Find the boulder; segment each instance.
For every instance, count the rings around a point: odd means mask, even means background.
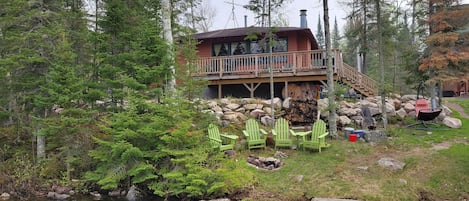
[[[231,110],[235,110],[239,108],[240,106],[240,105],[235,103],[231,103],[225,106],[225,107]]]
[[[241,107],[237,109],[236,108],[235,112],[243,113],[247,110],[243,107]]]
[[[250,113],[250,117],[251,115],[252,117],[257,119],[258,118],[265,115],[267,113],[263,110],[259,109],[254,109],[256,110],[252,110]]]
[[[238,116],[239,113],[233,112],[225,112],[223,116],[222,117],[223,120],[230,120],[228,121],[236,120]]]
[[[347,125],[351,124],[351,119],[346,116],[339,116],[339,117],[338,121],[340,125]]]
[[[451,116],[453,114],[451,109],[444,105],[442,107],[442,112],[445,113],[446,116]]]
[[[244,108],[247,110],[253,110],[257,108],[258,104],[247,104],[243,106],[245,107]]]
[[[399,109],[396,113],[400,118],[403,118],[407,116],[407,113],[405,109],[403,108]]]
[[[61,194],[54,192],[48,192],[47,197],[47,198],[51,199],[60,200],[65,200],[69,198],[71,196],[67,194]]]
[[[444,124],[449,127],[452,128],[461,128],[462,124],[462,121],[459,119],[451,117],[445,117],[443,120],[443,124]]]
[[[10,194],[9,194],[5,192],[0,195],[0,199],[5,200],[11,199],[10,198]]]
[[[403,102],[407,102],[411,100],[415,101],[416,99],[417,101],[417,95],[413,94],[411,95],[404,95],[401,97],[401,101]]]
[[[276,98],[273,99],[273,103],[275,108],[280,108],[282,107],[282,103],[281,99],[276,97]],[[264,100],[263,103],[264,106],[268,106],[270,107],[272,103],[271,100]]]
[[[387,136],[385,132],[382,130],[370,130],[372,131],[367,131],[365,134],[365,141],[368,142],[382,142],[387,140]]]
[[[270,107],[264,107],[263,110],[265,113],[266,114],[271,114],[272,110],[272,108]]]
[[[290,106],[290,99],[292,98],[289,97],[285,99],[282,104],[282,108],[284,109],[288,109]]]
[[[271,117],[271,116],[266,115],[261,117],[261,122],[262,124],[267,126],[271,126],[273,125],[273,121]]]
[[[406,112],[415,111],[415,107],[414,104],[412,104],[408,102],[405,104],[404,105],[403,110],[404,108]]]
[[[140,193],[135,185],[132,185],[129,189],[127,193],[126,197],[128,201],[134,201],[138,200],[138,198],[140,195]]]
[[[400,170],[402,170],[406,164],[400,161],[396,160],[392,158],[384,157],[386,158],[382,158],[377,162],[379,166],[386,168],[393,171]]]
[[[208,101],[207,104],[208,108],[212,109],[217,106],[218,106],[218,103],[215,101]]]
[[[381,110],[377,107],[370,107],[370,112],[371,116],[373,116],[381,114]]]
[[[230,100],[226,98],[222,98],[221,100],[220,98],[220,104],[223,106],[230,104],[232,102]]]
[[[219,106],[217,105],[211,108],[211,109],[216,112],[221,112],[224,110]]]

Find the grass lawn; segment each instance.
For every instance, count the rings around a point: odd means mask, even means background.
[[[451,129],[443,127],[431,131],[410,129],[396,124],[391,125],[387,132],[389,139],[383,143],[373,144],[360,141],[353,143],[340,139],[327,141],[333,145],[329,148],[323,149],[321,153],[308,151],[279,149],[290,157],[283,159],[284,167],[273,171],[260,170],[248,165],[240,165],[244,170],[253,173],[257,182],[245,200],[309,200],[314,197],[343,198],[351,198],[361,200],[469,200],[469,120],[462,118],[457,112],[453,116],[462,119],[463,127],[459,129]],[[377,161],[383,157],[389,157],[407,163],[403,170],[393,171],[378,166]],[[239,163],[245,163],[248,155],[252,154],[265,157],[273,157],[276,150],[270,147],[265,150],[238,151],[237,159]],[[469,114],[469,101],[459,100],[448,100],[459,103]],[[400,125],[407,125],[412,122],[405,122],[401,121]]]

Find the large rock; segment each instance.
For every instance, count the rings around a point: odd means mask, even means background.
[[[340,125],[347,125],[351,124],[351,119],[346,116],[339,116],[339,120],[338,121]]]
[[[403,110],[404,108],[406,112],[415,111],[415,106],[412,104],[407,102],[408,103],[404,104]]]
[[[10,198],[10,194],[9,194],[5,192],[0,195],[0,199],[5,200],[11,199]]]
[[[208,101],[207,104],[208,108],[212,109],[216,106],[218,106],[218,103],[215,101]]]
[[[344,115],[349,117],[357,115],[358,113],[357,109],[353,108],[340,108],[338,112],[339,115]]]
[[[239,114],[240,113],[234,112],[225,112],[222,118],[224,120],[230,120],[228,121],[236,120]]]
[[[462,124],[461,120],[456,118],[450,117],[445,117],[443,120],[443,124],[444,124],[449,127],[452,128],[461,128]]]
[[[261,123],[264,125],[268,126],[272,126],[274,121],[273,120],[271,117],[271,116],[266,115],[266,116],[261,117]]]
[[[231,101],[230,100],[226,98],[222,98],[221,100],[220,98],[220,104],[223,106],[225,106],[231,103]]]
[[[384,157],[386,158],[382,158],[378,161],[378,165],[382,167],[386,168],[393,171],[398,170],[402,170],[406,164],[400,161],[396,160],[392,158]]]
[[[365,140],[368,142],[382,142],[387,140],[387,136],[385,132],[382,130],[370,130],[372,131],[367,131],[365,134]]]
[[[370,108],[370,112],[371,116],[373,116],[381,114],[381,110],[379,108],[375,107],[370,107],[369,110]]]
[[[240,106],[240,105],[235,103],[231,103],[225,106],[225,107],[231,110],[235,110],[239,108]]]
[[[257,119],[258,118],[266,114],[267,113],[263,110],[259,109],[256,109],[250,112],[250,116],[252,116],[252,117]]]
[[[287,109],[290,108],[290,102],[291,98],[289,97],[287,98],[283,101],[282,106],[283,109]]]
[[[411,100],[415,100],[414,101],[417,99],[417,95],[413,94],[414,95],[404,95],[401,97],[401,101],[403,102],[407,102]]]
[[[273,103],[275,108],[281,108],[282,106],[282,102],[280,98],[277,97],[273,99]],[[263,101],[264,106],[271,106],[272,102],[271,100],[267,100]]]
[[[69,198],[71,196],[67,194],[61,194],[54,192],[48,192],[47,197],[47,198],[51,199],[60,200],[65,200]]]
[[[139,196],[140,196],[140,192],[139,191],[135,185],[132,185],[128,191],[126,197],[128,201],[134,201],[138,200]]]
[[[403,108],[399,109],[396,113],[400,118],[403,118],[407,116],[407,113],[405,109]]]
[[[451,109],[444,105],[442,107],[442,112],[445,113],[446,116],[451,116],[453,113]]]
[[[247,104],[243,106],[245,107],[244,108],[247,110],[253,110],[257,108],[258,106],[258,104]]]

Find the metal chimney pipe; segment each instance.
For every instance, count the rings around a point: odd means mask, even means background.
[[[301,11],[300,9],[300,27],[303,28],[307,28],[307,20],[306,15],[307,17],[306,13],[307,11],[306,9],[302,9]]]
[[[247,27],[247,15],[244,15],[244,27]]]

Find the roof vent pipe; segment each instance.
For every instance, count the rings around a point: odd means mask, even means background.
[[[244,27],[247,27],[247,15],[244,15]]]
[[[302,9],[301,11],[300,9],[300,27],[303,28],[307,28],[307,22],[306,15],[307,17],[306,13],[307,11],[306,9]]]

